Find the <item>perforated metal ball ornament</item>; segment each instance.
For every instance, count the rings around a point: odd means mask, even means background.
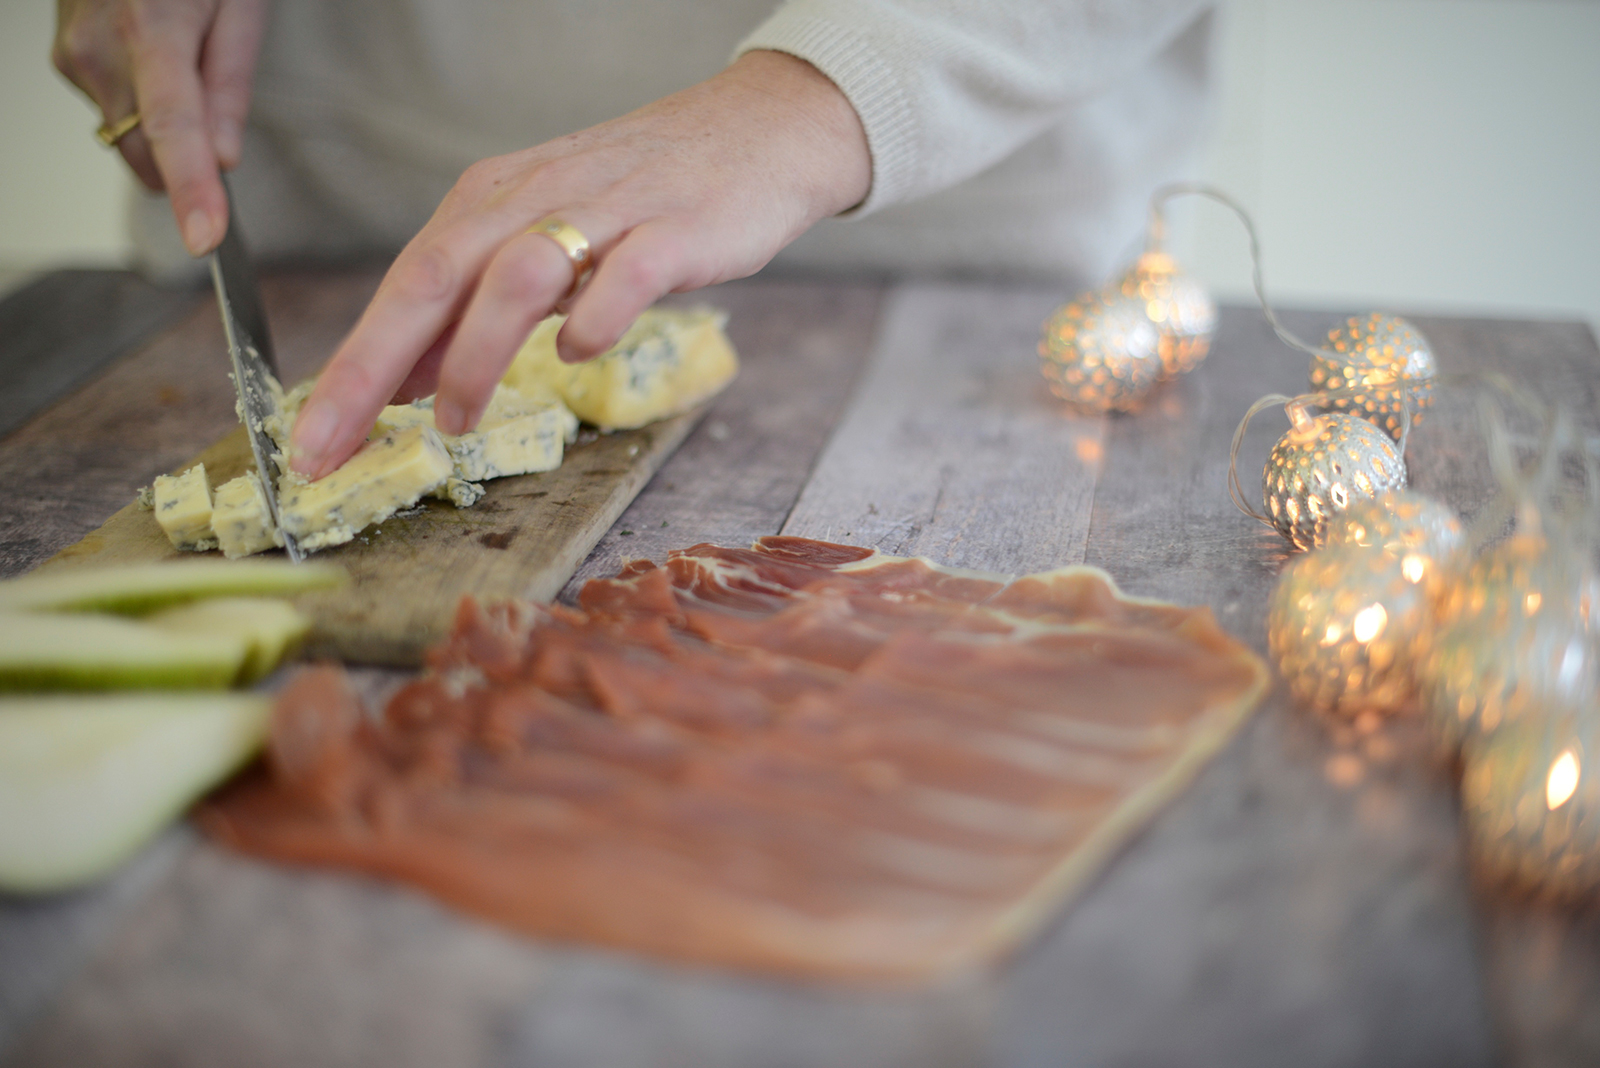
[[[1114,291],[1082,294],[1062,307],[1045,322],[1039,348],[1041,370],[1053,393],[1078,409],[1095,414],[1136,409],[1162,374],[1161,335],[1140,302]]]
[[[1431,404],[1438,363],[1424,336],[1402,317],[1378,313],[1351,318],[1330,333],[1324,354],[1311,357],[1310,380],[1312,391],[1332,390],[1351,391],[1329,399],[1329,407],[1368,419],[1388,431],[1398,441],[1405,429],[1405,397],[1409,391],[1413,423],[1419,419],[1419,411]]]
[[[1539,533],[1518,533],[1483,555],[1454,582],[1446,584],[1436,602],[1437,628],[1417,667],[1430,724],[1441,747],[1447,753],[1504,726],[1593,702],[1600,686],[1600,582],[1586,554],[1569,546],[1553,545]]]
[[[1324,545],[1330,521],[1353,505],[1403,487],[1407,477],[1405,463],[1394,441],[1368,421],[1336,411],[1312,417],[1301,405],[1291,402],[1287,407],[1292,426],[1273,447],[1263,473],[1263,501],[1273,526],[1299,549]]]
[[[1143,306],[1146,317],[1155,325],[1159,334],[1158,348],[1165,378],[1186,373],[1200,364],[1208,354],[1218,317],[1217,308],[1203,285],[1191,276],[1183,274],[1169,254],[1158,250],[1145,252],[1126,273],[1112,285],[1112,289]]]
[[[1434,578],[1455,568],[1465,550],[1466,534],[1459,517],[1453,509],[1432,497],[1407,489],[1395,489],[1368,501],[1353,502],[1346,511],[1330,520],[1325,543],[1330,546],[1347,544],[1380,549],[1402,559],[1409,578],[1416,573],[1418,582]]]
[[[1412,667],[1415,646],[1431,622],[1431,599],[1420,583],[1408,577],[1399,559],[1378,549],[1347,545],[1320,549],[1292,561],[1279,578],[1269,603],[1268,626],[1269,650],[1296,700],[1318,710],[1354,715],[1365,711],[1392,712],[1411,704],[1416,690]]]
[[[1504,727],[1465,748],[1461,796],[1471,856],[1478,869],[1486,875],[1563,898],[1588,896],[1600,889],[1600,710],[1591,704],[1573,714],[1534,718]]]

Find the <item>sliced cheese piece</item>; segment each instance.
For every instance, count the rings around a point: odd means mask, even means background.
[[[132,855],[201,793],[240,766],[263,742],[270,717],[270,697],[254,694],[165,694],[31,697],[0,699],[0,889],[12,892],[50,892],[79,885],[103,876]]]
[[[125,688],[226,688],[238,677],[250,650],[250,642],[236,633],[178,633],[123,618],[86,613],[21,613],[0,615],[0,691],[61,689],[94,690]]]
[[[264,677],[297,650],[311,629],[311,620],[287,602],[277,598],[220,598],[173,607],[150,615],[143,621],[155,627],[180,633],[233,634],[244,640],[249,650],[236,682],[245,686]]]
[[[283,546],[283,539],[272,519],[266,496],[258,475],[253,470],[220,486],[213,495],[212,530],[217,543],[226,558],[233,559]]]
[[[211,491],[203,463],[197,464],[178,476],[161,475],[155,478],[152,489],[155,515],[158,523],[176,549],[188,551],[202,551],[217,548],[217,543],[212,532],[211,522],[213,507]]]
[[[590,362],[574,365],[562,364],[556,354],[555,339],[561,325],[558,319],[547,320],[530,334],[503,381],[514,388],[526,391],[544,388],[554,391],[579,418],[604,430],[633,428],[686,411],[722,390],[738,371],[737,358],[722,329],[727,315],[707,308],[685,310],[654,308],[647,310],[614,347]]]
[[[330,563],[293,564],[282,560],[228,562],[214,559],[198,559],[112,567],[56,567],[0,582],[0,612],[51,611],[105,611],[136,615],[169,605],[213,597],[236,595],[284,596],[342,585],[348,577],[341,567]]]
[[[280,518],[283,530],[297,538],[302,549],[312,551],[350,542],[361,529],[413,504],[445,483],[454,471],[453,462],[438,433],[428,426],[419,425],[393,430],[371,439],[340,468],[315,482],[306,482],[294,476],[286,476],[279,485]]]
[[[561,462],[565,444],[576,436],[578,420],[561,402],[544,390],[531,397],[502,384],[498,386],[475,429],[463,435],[440,435],[453,461],[455,478],[470,482],[555,469]],[[378,433],[411,426],[435,427],[431,397],[412,404],[385,407],[377,419]]]

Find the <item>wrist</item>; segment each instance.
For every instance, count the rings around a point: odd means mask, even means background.
[[[769,117],[799,138],[796,167],[813,221],[849,210],[866,199],[872,182],[872,161],[865,130],[852,104],[836,84],[809,62],[784,52],[756,48],[738,57],[718,78],[746,92],[759,95],[774,112]]]

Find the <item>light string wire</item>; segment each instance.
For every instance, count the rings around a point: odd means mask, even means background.
[[[1162,251],[1166,239],[1167,227],[1164,209],[1168,202],[1181,196],[1197,196],[1211,200],[1229,209],[1240,221],[1248,237],[1252,266],[1252,283],[1264,317],[1279,339],[1286,345],[1301,352],[1337,363],[1346,362],[1343,356],[1303,341],[1286,328],[1278,318],[1266,296],[1263,278],[1262,255],[1258,234],[1252,218],[1245,208],[1222,190],[1204,183],[1178,182],[1161,186],[1151,196],[1147,251]]]
[[[1327,409],[1332,401],[1344,399],[1359,399],[1368,393],[1367,387],[1344,387],[1338,389],[1318,391],[1292,397],[1280,394],[1267,395],[1257,400],[1249,409],[1236,428],[1229,452],[1228,484],[1230,497],[1237,508],[1248,516],[1276,529],[1277,523],[1271,518],[1255,511],[1248,505],[1238,478],[1237,460],[1247,428],[1254,417],[1267,407],[1280,403],[1287,410],[1293,406],[1312,406]],[[1412,424],[1412,398],[1409,390],[1402,390],[1402,434],[1396,445],[1402,464]],[[1368,422],[1388,439],[1388,433]],[[1362,418],[1353,414],[1350,418]]]
[[[1544,424],[1539,461],[1526,471],[1516,462],[1514,445],[1499,408],[1486,396],[1480,402],[1480,420],[1488,440],[1491,468],[1501,489],[1473,522],[1468,544],[1478,548],[1519,511],[1518,504],[1556,498],[1560,458],[1575,449],[1581,458],[1587,499],[1581,521],[1568,518],[1567,523],[1588,541],[1600,538],[1600,458],[1589,448],[1562,405],[1547,406],[1504,375],[1494,372],[1436,375],[1435,386],[1470,383],[1490,385]],[[1251,259],[1253,288],[1263,315],[1279,340],[1291,349],[1338,364],[1346,361],[1341,355],[1301,340],[1281,322],[1266,295],[1261,244],[1252,216],[1240,203],[1218,188],[1203,183],[1177,182],[1160,186],[1151,197],[1146,251],[1163,252],[1168,230],[1165,208],[1172,199],[1195,195],[1226,207],[1238,220],[1247,234]],[[1262,397],[1249,409],[1236,430],[1230,450],[1228,486],[1231,500],[1245,514],[1275,528],[1273,520],[1250,507],[1237,477],[1237,459],[1248,424],[1261,410],[1274,404],[1327,406],[1326,400],[1362,397],[1375,382],[1363,387],[1331,390],[1291,397],[1279,394]],[[1414,397],[1401,383],[1403,430],[1397,446],[1403,460],[1413,419]],[[1536,510],[1527,522],[1538,523]]]

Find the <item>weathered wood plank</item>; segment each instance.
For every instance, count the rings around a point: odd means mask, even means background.
[[[1488,891],[1469,899],[1448,778],[1424,760],[1412,724],[1323,725],[1278,701],[1106,871],[1045,938],[1005,971],[902,997],[772,982],[512,939],[459,918],[399,888],[252,864],[203,845],[187,849],[163,886],[113,927],[87,972],[61,990],[7,1064],[234,1063],[645,1065],[1472,1064],[1493,1060],[1482,971],[1513,1063],[1582,1063],[1593,1059],[1597,935],[1593,918],[1537,909]],[[1212,604],[1224,624],[1258,645],[1265,594],[1282,558],[1277,536],[1232,511],[1220,472],[1235,419],[1258,393],[1299,389],[1305,367],[1248,314],[1229,311],[1212,362],[1136,418],[1110,420],[1079,457],[1094,492],[1077,500],[1077,555],[1110,570],[1130,591]],[[872,326],[872,297],[762,285],[732,290],[735,335],[747,372],[603,541],[586,570],[704,538],[736,540],[777,528],[803,481]],[[986,551],[966,531],[1017,493],[963,482],[939,504],[937,469],[902,487],[879,480],[845,509],[804,499],[789,519],[799,533],[882,537],[885,549],[936,553],[959,564],[1014,569],[1042,566],[997,534]],[[1544,389],[1595,411],[1600,360],[1581,326],[1419,320],[1447,364],[1510,358]],[[1007,325],[966,326],[979,344],[1010,336],[991,379],[968,367],[969,398],[979,423],[1033,386],[1032,333],[1054,299],[1046,293],[993,302],[951,286],[973,316],[1011,315]],[[1484,494],[1473,442],[1451,430],[1444,403],[1417,432],[1416,483],[1471,510]],[[784,407],[812,374],[832,372],[803,416]],[[1246,445],[1246,473],[1282,428],[1265,419]],[[1068,505],[1052,498],[1014,523],[1061,515]],[[866,508],[881,497],[923,529]],[[859,430],[867,448],[903,448],[891,432],[874,438]],[[916,336],[911,322],[884,332],[886,346]],[[1300,316],[1291,322],[1306,335],[1333,318]],[[1011,479],[997,447],[978,462]],[[1048,564],[1075,559],[1069,537]],[[761,353],[781,354],[783,366],[759,365]]]
[[[423,651],[445,637],[462,596],[550,601],[597,541],[700,418],[699,410],[633,430],[598,436],[590,434],[569,448],[555,471],[491,480],[478,504],[462,510],[445,501],[429,500],[362,533],[349,543],[320,552],[318,558],[342,565],[351,579],[347,587],[299,595],[294,603],[313,621],[305,655],[404,668],[421,666]],[[47,569],[157,562],[181,559],[149,512],[130,502],[94,531],[45,562]],[[214,487],[254,467],[244,430],[237,426],[232,433],[180,468],[203,462]]]
[[[870,546],[895,555],[925,555],[947,564],[1008,573],[1026,573],[1081,561],[1105,420],[1068,415],[1046,389],[1034,355],[1041,321],[1062,298],[1054,289],[943,284],[914,284],[898,290],[886,309],[880,341],[855,397],[782,532]]]
[[[0,430],[1,438],[169,324],[202,299],[196,289],[166,289],[154,286],[131,271],[76,269],[51,272],[0,298]]]
[[[234,1063],[461,1063],[756,1064],[776,1049],[805,1063],[968,1064],[954,1035],[972,1013],[964,999],[930,1012],[920,999],[862,1003],[846,992],[763,983],[712,972],[666,968],[611,954],[543,946],[490,931],[405,891],[339,875],[294,872],[244,860],[184,837],[187,848],[171,879],[105,941],[91,970],[66,988],[7,1063],[196,1063],[220,1057]],[[876,288],[757,281],[700,295],[733,313],[729,331],[745,362],[741,377],[617,525],[637,535],[610,534],[584,572],[612,571],[628,548],[661,555],[665,548],[700,540],[740,541],[776,531],[787,516],[871,343],[879,298]]]
[[[172,327],[41,413],[0,443],[0,577],[25,571],[96,528],[156,475],[175,469],[238,425],[219,316],[213,302],[202,301]],[[283,376],[294,381],[314,371],[329,354],[370,297],[381,275],[373,270],[349,273],[302,272],[264,277],[263,288]]]
[[[1576,909],[1531,901],[1504,888],[1473,881],[1484,975],[1506,1063],[1533,1068],[1600,1063],[1600,914],[1595,903]],[[1591,328],[1581,323],[1417,318],[1416,322],[1451,368],[1500,371],[1549,404],[1564,404],[1592,440],[1600,429],[1600,351]],[[1458,389],[1441,404],[1440,420],[1431,419],[1420,428],[1413,470],[1416,484],[1453,503],[1475,505],[1488,497],[1490,482],[1486,457],[1471,401],[1472,389]],[[1447,432],[1446,421],[1454,419],[1455,428]]]
[[[1290,706],[1281,691],[1269,699],[1233,746],[1125,852],[1021,967],[1000,1003],[1007,1064],[1086,1063],[1469,1065],[1493,1062],[1450,784],[1427,760],[1425,740],[1413,724],[1322,724]],[[1211,358],[1196,372],[1165,387],[1142,414],[1111,422],[1085,559],[1109,571],[1130,592],[1212,607],[1224,625],[1265,653],[1265,598],[1287,553],[1281,537],[1235,510],[1226,483],[1230,438],[1240,417],[1257,395],[1304,391],[1307,360],[1277,343],[1256,312],[1225,308]],[[1242,454],[1241,481],[1255,495],[1266,453],[1287,425],[1280,413],[1264,413],[1253,425]],[[1292,314],[1289,324],[1303,336],[1315,336],[1333,317]]]
[[[591,553],[562,594],[569,601],[588,578],[615,573],[624,561],[641,557],[661,561],[669,550],[702,541],[738,545],[777,532],[793,507],[817,455],[847,401],[873,340],[881,296],[880,287],[754,282],[705,290],[691,298],[729,311],[728,336],[744,359],[738,379],[716,400],[707,416]]]

